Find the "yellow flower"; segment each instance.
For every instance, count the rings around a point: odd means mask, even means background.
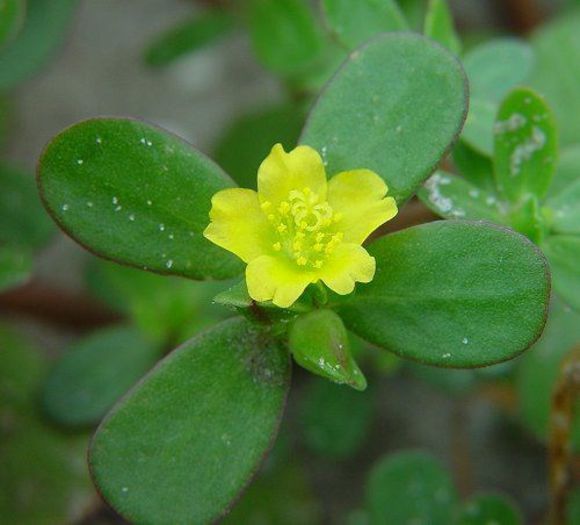
[[[211,222],[203,233],[206,238],[236,255],[247,263],[246,278],[249,295],[256,301],[271,301],[279,307],[289,307],[297,300],[309,284],[321,281],[336,293],[343,295],[353,292],[356,282],[370,283],[375,273],[375,261],[361,245],[375,229],[396,215],[397,207],[393,197],[385,197],[388,189],[384,181],[374,172],[364,169],[342,172],[327,181],[324,165],[318,152],[308,146],[299,146],[287,154],[280,144],[276,144],[258,169],[258,191],[238,188],[219,191],[212,197]]]

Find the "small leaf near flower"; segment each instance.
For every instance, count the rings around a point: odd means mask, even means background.
[[[355,282],[369,283],[375,275],[375,261],[361,245],[375,229],[396,215],[397,207],[394,198],[386,196],[388,189],[384,181],[374,172],[364,169],[341,172],[327,182],[324,164],[320,155],[311,147],[302,145],[287,153],[278,143],[258,169],[258,191],[237,188],[219,191],[212,197],[211,222],[204,232],[206,238],[238,256],[247,264],[246,279],[250,296],[257,301],[272,301],[276,306],[287,308],[297,300],[309,284],[321,281],[337,294],[346,295],[354,290]]]

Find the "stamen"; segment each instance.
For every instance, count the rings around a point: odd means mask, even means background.
[[[273,249],[276,251],[280,251],[282,247],[281,243],[279,242],[277,242],[273,244]]]

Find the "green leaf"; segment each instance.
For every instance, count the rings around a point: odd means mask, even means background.
[[[561,153],[558,167],[545,204],[548,209],[552,219],[551,226],[552,230],[558,233],[569,234],[580,234],[580,192],[580,146],[577,146],[566,149]]]
[[[490,493],[483,493],[474,497],[463,505],[455,525],[488,525],[492,524],[501,525],[520,525],[524,522],[521,513],[509,499],[503,495]]]
[[[91,446],[89,459],[94,480],[105,499],[129,521],[141,523],[205,523],[215,520],[226,511],[252,476],[276,433],[288,388],[289,376],[289,362],[287,354],[270,334],[238,318],[223,323],[186,343],[167,357],[115,407],[99,428]]]
[[[305,2],[298,0],[250,0],[249,5],[249,29],[252,42],[256,55],[264,66],[276,73],[285,76],[294,74],[308,67],[318,59],[324,48],[324,41],[313,14]]]
[[[338,41],[348,49],[353,49],[366,42],[373,37],[380,33],[394,31],[403,31],[409,29],[405,18],[397,4],[394,0],[358,0],[354,3],[350,0],[322,0],[322,9],[326,23]]]
[[[294,462],[283,467],[263,473],[248,489],[232,511],[220,523],[224,525],[257,524],[296,525],[316,525],[320,523],[320,506],[309,485],[306,473]]]
[[[503,211],[502,205],[494,194],[478,187],[462,178],[442,171],[438,171],[430,177],[418,193],[419,198],[435,213],[445,218],[451,219],[455,218],[482,219],[497,223],[504,224],[506,220]]]
[[[490,158],[478,152],[462,140],[454,146],[453,153],[453,162],[463,177],[473,184],[480,188],[488,191],[495,192],[495,181],[493,173],[493,165]]]
[[[493,129],[495,118],[498,108],[498,104],[491,101],[473,98],[470,98],[469,111],[461,137],[468,145],[484,156],[491,156],[493,153],[494,140]]]
[[[29,278],[33,268],[33,263],[31,254],[29,250],[22,247],[7,245],[5,246],[0,246],[0,291],[11,289],[25,283]]]
[[[146,51],[145,60],[151,66],[158,67],[167,66],[183,56],[196,51],[214,42],[230,32],[234,26],[233,20],[230,14],[220,9],[213,9],[193,17],[164,33],[155,40]]]
[[[228,314],[224,309],[211,303],[212,297],[227,286],[229,282],[194,282],[175,277],[160,276],[116,264],[95,259],[88,276],[89,285],[94,293],[117,311],[127,313],[142,332],[152,339],[161,343],[174,342],[181,342],[201,329],[211,325]]]
[[[21,82],[27,79],[46,63],[55,53],[62,42],[67,28],[78,3],[78,0],[28,0],[26,15],[23,27],[14,40],[0,50],[0,91],[11,89]]]
[[[22,26],[26,11],[26,4],[25,0],[0,0],[0,49],[14,38]]]
[[[564,146],[578,143],[580,135],[580,94],[578,87],[580,80],[580,33],[578,29],[580,22],[580,8],[570,11],[548,24],[542,25],[532,37],[531,41],[536,58],[536,66],[530,79],[530,84],[546,97],[552,105],[557,118],[561,144]]]
[[[580,168],[580,144],[577,144],[563,148],[559,156],[557,169],[549,189],[547,197],[547,201],[558,197],[562,192],[569,191],[569,187],[574,185],[579,176],[578,172]]]
[[[366,491],[367,507],[370,513],[371,525],[400,525],[406,523],[420,522],[432,525],[449,525],[452,521],[452,516],[457,495],[450,476],[436,459],[422,452],[404,451],[386,457],[376,464],[371,472]]]
[[[16,333],[0,326],[0,522],[23,525],[74,523],[81,519],[81,513],[92,501],[94,492],[91,488],[84,460],[87,437],[83,435],[70,435],[61,433],[44,422],[36,411],[37,391],[41,379],[45,372],[46,364],[41,352]]]
[[[387,181],[389,192],[400,203],[409,198],[421,183],[429,176],[456,138],[465,117],[467,90],[464,75],[460,65],[450,53],[421,36],[393,34],[379,36],[366,46],[352,53],[350,58],[328,84],[310,114],[300,141],[320,151],[326,163],[329,176],[350,169],[365,168],[373,170]]]
[[[526,80],[531,73],[534,61],[534,56],[529,45],[514,39],[499,39],[482,44],[466,54],[463,62],[470,84],[470,108],[463,132],[462,138],[478,151],[489,156],[493,153],[493,125],[499,103],[512,88]]]
[[[38,181],[45,205],[59,225],[76,241],[103,257],[158,273],[175,274],[197,279],[232,277],[241,271],[242,265],[237,258],[206,240],[201,234],[209,222],[210,198],[218,191],[234,184],[217,165],[177,137],[140,121],[116,118],[86,120],[67,129],[49,143],[39,161]]]
[[[346,298],[338,310],[348,328],[367,340],[403,357],[434,365],[450,367],[479,367],[510,359],[527,349],[540,335],[545,322],[549,289],[549,272],[541,252],[524,237],[510,230],[478,222],[456,221],[440,221],[410,228],[381,238],[368,246],[369,253],[377,259],[377,270],[374,280],[367,285],[360,286],[355,294]]]
[[[0,243],[22,246],[32,248],[38,248],[47,243],[55,231],[52,223],[41,205],[34,179],[31,175],[0,163],[0,184],[2,188],[0,195]]]
[[[275,106],[265,110],[245,115],[234,122],[220,139],[215,149],[215,160],[241,187],[255,189],[257,185],[257,171],[259,166],[269,153],[274,144],[281,143],[287,151],[293,148],[296,144],[305,118],[303,110],[295,105]]]
[[[527,79],[531,72],[534,62],[534,56],[530,46],[523,42],[515,39],[498,39],[484,43],[470,51],[465,56],[463,62],[471,87],[470,95],[475,99],[499,103],[510,90]]]
[[[541,339],[522,359],[517,369],[516,384],[518,399],[518,405],[522,421],[529,430],[545,441],[548,436],[548,428],[551,406],[551,398],[559,375],[561,363],[565,357],[574,347],[580,343],[580,313],[574,311],[566,306],[557,298],[553,296],[547,324]],[[576,417],[574,427],[576,449],[580,451],[580,417]]]
[[[343,386],[335,385],[327,381],[315,380],[308,385],[301,401],[300,412],[300,419],[304,441],[308,448],[318,455],[336,460],[349,458],[359,451],[368,437],[372,421],[374,406],[374,391],[370,389],[363,393],[357,392]]]
[[[347,332],[340,317],[332,311],[320,309],[305,314],[297,318],[292,325],[289,336],[289,347],[295,360],[299,365],[313,373],[339,384],[346,384],[357,390],[364,390],[367,385],[366,380],[355,361],[351,353]]]
[[[580,260],[580,236],[568,235],[554,235],[546,237],[541,246],[542,250],[548,259],[553,277],[553,286],[555,291],[564,301],[575,309],[580,310],[580,268],[578,264]]]
[[[424,32],[426,36],[438,42],[457,55],[461,52],[461,42],[455,30],[452,13],[446,0],[430,0],[425,20]]]
[[[43,404],[46,411],[51,418],[64,425],[73,426],[89,425],[98,422],[118,399],[149,370],[162,353],[160,348],[146,339],[135,328],[123,327],[115,327],[95,332],[89,337],[78,342],[69,348],[53,369],[44,387]]]
[[[542,199],[546,194],[557,164],[558,145],[555,121],[550,109],[545,100],[529,88],[517,88],[510,93],[502,103],[498,112],[494,127],[494,166],[498,189],[512,201],[516,203],[530,194]]]
[[[509,216],[510,226],[518,232],[526,236],[536,244],[540,244],[548,232],[546,221],[538,200],[534,195],[528,195],[523,201],[511,209]]]

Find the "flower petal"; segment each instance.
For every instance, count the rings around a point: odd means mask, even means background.
[[[366,250],[358,244],[352,243],[345,243],[337,246],[333,252],[329,257],[320,271],[319,276],[328,287],[338,294],[343,295],[349,294],[354,290],[355,282],[369,283],[373,278],[375,273],[376,265],[374,257],[370,256]]]
[[[246,278],[249,295],[256,301],[271,301],[277,306],[284,308],[291,306],[300,296],[308,285],[313,281],[313,273],[303,271],[282,259],[269,256],[261,256],[249,263],[246,269]]]
[[[340,173],[331,178],[328,184],[328,202],[335,212],[341,214],[342,218],[336,225],[337,229],[343,232],[345,242],[361,244],[375,229],[395,216],[398,210],[395,200],[391,197],[384,198],[388,190],[386,183],[374,172],[364,169],[360,169]]]
[[[260,202],[269,202],[275,205],[288,198],[290,191],[295,190],[301,191],[307,187],[313,192],[318,194],[321,199],[326,199],[327,184],[324,166],[321,158],[318,152],[309,146],[301,145],[286,153],[281,144],[276,144],[260,166],[258,172],[258,191]]]
[[[252,190],[237,188],[232,188],[219,191],[212,198],[212,207],[210,213],[211,222],[204,231],[204,236],[211,241],[241,258],[244,262],[248,262],[266,253],[270,253],[273,241],[270,234],[271,230],[270,225],[259,204],[257,193]]]

